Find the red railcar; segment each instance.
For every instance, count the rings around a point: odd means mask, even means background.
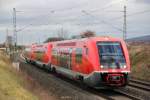
[[[34,59],[33,54],[33,47],[36,45],[32,45],[30,46],[26,46],[25,50],[23,54],[25,58],[26,62],[32,62],[32,59]]]
[[[28,56],[24,58],[29,59],[28,62],[39,65],[39,66],[47,68],[51,68],[49,67],[51,63],[50,64],[51,60],[51,52],[52,44],[51,43],[47,43],[45,44],[34,44],[32,45],[28,54],[30,56]]]
[[[103,85],[110,86],[125,86],[128,82],[128,74],[130,71],[130,64],[128,52],[125,42],[121,40],[116,38],[106,37],[93,37],[95,38],[91,38],[79,39],[62,41],[53,43],[52,54],[52,59],[51,64],[52,69],[56,69],[56,72],[60,73],[74,79],[80,80],[86,83],[91,86],[96,87],[105,86]]]
[[[93,87],[98,87],[111,86],[115,87],[116,86],[125,86],[128,82],[128,75],[130,72],[130,62],[127,48],[125,42],[120,39],[108,37],[92,37],[94,38],[90,38],[78,39],[61,41],[48,43],[41,46],[35,45],[37,46],[32,46],[31,55],[32,55],[31,60],[32,61],[38,63],[40,60],[40,63],[50,65],[50,69],[68,77],[72,79],[83,81],[85,83]],[[42,50],[43,50],[44,47],[45,52],[41,55],[43,56],[35,57],[39,54],[36,54],[37,50],[38,52]]]

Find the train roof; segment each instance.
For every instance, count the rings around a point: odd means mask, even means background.
[[[117,38],[106,36],[101,36],[99,37],[91,37],[87,38],[75,39],[68,40],[58,41],[51,42],[39,44],[32,44],[32,48],[43,47],[48,46],[46,45],[52,44],[65,43],[71,43],[84,42],[89,42],[94,41],[92,42],[105,41],[118,41],[122,42],[124,40]]]
[[[73,42],[78,42],[81,41],[79,42],[85,41],[83,42],[90,41],[96,41],[94,42],[101,41],[124,41],[121,39],[112,37],[104,36],[102,37],[93,37],[85,38],[77,39],[65,40],[61,41],[49,42],[52,43],[60,43]]]

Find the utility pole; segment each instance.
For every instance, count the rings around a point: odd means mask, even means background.
[[[124,6],[124,12],[123,10],[124,14],[124,18],[123,29],[123,37],[124,41],[126,41],[127,35],[127,25],[126,18],[126,14],[127,10],[126,12],[126,6]]]
[[[39,45],[41,43],[40,36],[38,39]]]
[[[8,29],[6,29],[6,40],[5,41],[6,53],[8,53],[8,47],[9,49],[8,44]]]
[[[17,9],[13,8],[13,34],[14,44],[14,48],[16,51],[17,47],[17,37],[16,24],[16,10]]]
[[[61,28],[61,35],[64,39],[64,37],[63,27],[63,25]]]

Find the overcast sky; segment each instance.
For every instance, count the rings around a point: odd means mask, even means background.
[[[68,36],[77,35],[82,32],[87,30],[91,30],[95,32],[98,36],[102,36],[107,35],[122,38],[123,16],[123,6],[126,5],[127,7],[127,37],[129,38],[146,35],[150,35],[150,0],[0,0],[0,43],[5,42],[6,32],[7,27],[9,31],[9,35],[13,35],[13,27],[12,20],[13,8],[16,8],[17,13],[16,18],[17,16],[17,30],[23,30],[18,32],[17,31],[18,39],[18,43],[21,44],[28,44],[37,42],[41,41],[41,42],[45,40],[47,37],[54,36],[63,28],[64,31]]]

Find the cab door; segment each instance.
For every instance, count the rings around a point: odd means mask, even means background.
[[[68,69],[71,69],[72,67],[72,48],[69,49],[68,58]]]

